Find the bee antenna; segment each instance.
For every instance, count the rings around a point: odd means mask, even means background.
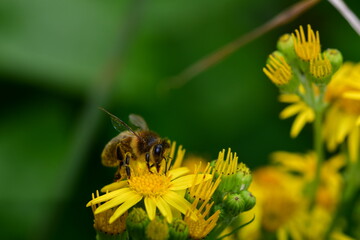
[[[131,132],[140,140],[143,142],[145,142],[145,140],[136,133],[135,132],[132,128],[123,121],[105,109],[101,107],[98,108],[103,111],[110,116],[113,122],[119,123],[129,130]],[[116,128],[115,125],[114,127]]]

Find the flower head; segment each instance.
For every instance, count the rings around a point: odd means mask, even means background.
[[[355,64],[347,62],[336,72],[327,88],[326,97],[326,101],[331,104],[330,108],[325,117],[324,136],[326,140],[328,149],[331,151],[335,150],[337,146],[348,138],[348,149],[351,161],[356,161],[359,157],[358,147],[360,140],[360,63]]]
[[[211,175],[207,174],[191,174],[185,175],[190,171],[186,168],[180,167],[157,173],[150,172],[142,168],[132,169],[133,173],[130,179],[117,182],[106,186],[101,190],[107,193],[90,201],[86,206],[89,206],[103,202],[106,202],[96,209],[95,214],[98,214],[112,208],[118,207],[109,220],[109,224],[113,222],[126,212],[127,210],[135,205],[142,200],[144,200],[145,208],[150,219],[153,220],[156,215],[156,209],[159,209],[160,213],[166,218],[168,222],[172,222],[173,218],[172,207],[185,215],[191,207],[191,205],[183,196],[178,193],[179,190],[184,190],[190,186],[199,184],[204,181],[211,179]],[[174,165],[180,165],[183,157],[183,152],[180,150],[180,157],[177,158]]]
[[[94,228],[98,231],[108,234],[114,235],[119,234],[125,231],[126,227],[126,226],[125,222],[127,217],[127,213],[123,214],[122,216],[112,223],[108,223],[109,219],[113,214],[114,213],[114,209],[109,209],[99,214],[95,214],[96,211],[100,204],[95,204],[91,206],[91,207],[94,214]],[[92,199],[95,199],[95,197],[99,197],[99,193],[100,192],[96,191],[96,195],[92,194]]]
[[[321,49],[320,44],[319,32],[317,31],[316,30],[316,35],[309,24],[308,26],[307,39],[306,39],[304,31],[302,26],[300,26],[299,30],[295,29],[295,34],[292,34],[294,45],[295,51],[298,57],[302,60],[307,62],[311,60],[316,58],[319,54]]]
[[[314,81],[317,83],[327,83],[330,79],[332,72],[332,67],[330,62],[326,55],[319,54],[315,59],[311,59],[310,62],[310,72],[313,77]]]
[[[285,85],[289,83],[292,77],[292,73],[291,68],[283,56],[275,54],[271,54],[270,56],[269,54],[269,60],[267,65],[266,63],[266,68],[263,68],[263,71],[268,78],[275,84],[279,86]]]
[[[276,235],[278,239],[322,239],[327,230],[323,227],[329,225],[329,221],[320,220],[315,218],[320,215],[329,218],[333,213],[340,197],[342,189],[342,178],[339,170],[345,165],[344,156],[338,155],[326,161],[321,170],[321,183],[316,196],[316,205],[309,215],[308,208],[308,203],[305,188],[314,180],[316,169],[316,158],[315,153],[299,154],[280,151],[272,154],[271,159],[275,165],[264,167],[254,171],[253,176],[253,182],[249,189],[257,196],[257,203],[253,209],[245,213],[245,221],[250,218],[255,214],[256,217],[253,223],[240,231],[241,237],[245,239],[263,239],[261,235],[261,229]],[[332,234],[341,234],[336,230]],[[312,238],[308,236],[317,236]]]
[[[192,239],[202,239],[207,236],[216,225],[217,222],[219,218],[220,212],[218,209],[214,214],[209,217],[208,216],[213,203],[209,204],[209,200],[204,201],[201,205],[199,209],[197,209],[198,204],[199,202],[199,198],[196,198],[192,205],[191,209],[185,216],[184,220],[187,224],[189,228],[189,234]],[[197,220],[194,220],[191,216],[191,212],[196,212]]]

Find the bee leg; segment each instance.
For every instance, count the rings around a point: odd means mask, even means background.
[[[156,164],[156,169],[159,174],[160,167],[160,164]]]
[[[151,168],[150,163],[150,154],[147,152],[145,156],[145,160],[146,160],[147,167],[149,171],[149,173]]]
[[[124,166],[125,164],[125,168],[126,172],[128,178],[130,179],[131,175],[130,166],[129,168],[130,158],[130,154],[126,154],[125,162]]]
[[[114,181],[117,181],[121,179],[121,169],[124,164],[123,161],[120,161],[119,164],[117,171],[114,177]]]
[[[164,171],[166,176],[167,170],[168,166],[167,168],[168,160],[167,162],[165,157],[164,156],[165,164],[165,170]]]

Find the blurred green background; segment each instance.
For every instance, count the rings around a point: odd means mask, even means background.
[[[190,152],[213,160],[221,149],[230,147],[237,152],[241,160],[253,169],[267,163],[268,154],[274,150],[305,151],[311,149],[311,129],[308,125],[297,139],[289,139],[289,132],[292,120],[280,121],[278,115],[284,105],[277,102],[277,90],[262,72],[267,55],[275,49],[277,39],[282,33],[291,32],[300,25],[312,24],[313,28],[319,30],[323,49],[331,47],[340,49],[347,61],[360,61],[359,37],[342,17],[327,1],[323,1],[291,23],[266,34],[242,48],[224,61],[196,77],[181,88],[171,90],[166,93],[159,91],[161,85],[195,61],[265,22],[278,13],[296,2],[295,0],[246,0],[187,0],[127,1],[107,0],[67,0],[57,1],[35,0],[1,0],[0,5],[0,89],[1,93],[0,144],[0,219],[1,239],[94,239],[92,211],[84,206],[95,190],[112,180],[114,170],[102,167],[100,161],[100,154],[107,141],[117,134],[106,115],[97,109],[100,105],[127,121],[129,113],[137,113],[143,116],[152,130],[181,144]],[[346,1],[356,14],[360,16],[360,4],[358,0]]]

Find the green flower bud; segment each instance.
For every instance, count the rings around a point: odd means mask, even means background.
[[[330,62],[332,67],[332,74],[333,74],[340,68],[343,63],[343,59],[342,55],[340,51],[336,49],[327,49],[323,54],[328,58]]]
[[[235,175],[235,179],[236,185],[234,189],[233,189],[235,193],[238,193],[243,190],[247,190],[251,183],[252,179],[252,177],[249,169],[243,162],[239,163],[237,168],[237,172]]]
[[[291,35],[287,33],[285,34],[283,34],[279,39],[277,43],[277,49],[285,55],[287,59],[291,62],[294,62],[297,57],[296,53],[295,52],[293,39]]]
[[[246,174],[243,172],[238,172],[236,175],[237,179],[235,180],[237,181],[236,190],[234,192],[238,193],[244,190],[247,190],[249,187],[252,181],[252,175],[250,174]]]
[[[245,206],[243,211],[247,211],[251,209],[255,206],[256,202],[256,200],[255,196],[252,195],[249,191],[245,190],[241,192],[239,193],[241,194],[239,194],[244,201],[245,202]]]
[[[169,231],[170,238],[168,239],[177,240],[185,240],[188,238],[189,234],[189,230],[187,225],[183,220],[179,219],[175,220],[175,222],[174,220],[170,226]]]
[[[240,194],[230,194],[225,198],[224,202],[224,206],[225,214],[229,215],[233,217],[234,217],[240,214],[245,208],[245,202],[243,198]]]
[[[126,220],[126,226],[128,231],[131,238],[136,240],[138,239],[140,240],[145,239],[145,230],[150,221],[146,212],[141,208],[133,208],[133,209],[129,214]]]
[[[159,218],[156,218],[150,222],[146,228],[146,239],[153,240],[167,240],[169,237],[169,228],[167,224],[164,220]]]

